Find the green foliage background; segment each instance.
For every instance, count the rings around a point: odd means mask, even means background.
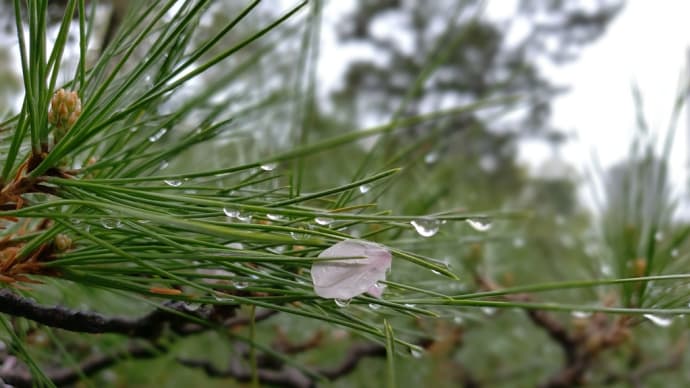
[[[175,314],[209,328],[198,335],[182,336],[169,326],[156,338],[131,338],[113,333],[93,335],[56,329],[3,310],[3,363],[14,357],[31,371],[35,385],[53,385],[47,375],[57,367],[73,368],[91,355],[120,353],[139,343],[158,352],[147,360],[125,355],[105,371],[81,378],[82,386],[228,386],[234,379],[214,379],[198,368],[186,368],[179,359],[205,359],[222,369],[239,357],[254,386],[261,368],[289,366],[324,386],[467,386],[555,386],[570,366],[567,347],[553,337],[556,325],[570,335],[574,351],[586,364],[571,384],[681,386],[687,383],[685,348],[688,306],[688,225],[674,216],[677,200],[669,183],[667,158],[687,85],[682,82],[669,132],[656,132],[639,119],[639,136],[631,141],[629,161],[593,177],[602,188],[598,212],[591,212],[577,201],[578,182],[560,160],[553,161],[561,174],[533,176],[515,161],[517,142],[525,137],[540,138],[556,147],[566,139],[548,123],[549,103],[562,89],[541,76],[537,61],[567,62],[602,33],[623,5],[614,1],[589,12],[570,1],[520,1],[517,16],[529,22],[533,32],[512,47],[505,44],[504,28],[483,17],[481,1],[402,2],[365,0],[341,20],[341,40],[370,44],[385,61],[358,61],[349,65],[342,88],[328,96],[320,87],[317,70],[324,3],[198,2],[83,2],[3,2],[5,13],[14,15],[22,77],[8,66],[0,70],[6,107],[24,95],[20,110],[8,109],[0,130],[2,165],[2,274],[8,290],[46,305],[60,304],[74,309],[137,318],[177,300],[186,306]],[[337,303],[314,295],[308,270],[320,251],[348,237],[384,243],[395,257],[382,300],[365,295]],[[49,103],[57,87],[78,91],[83,107],[78,121],[61,138],[48,120]],[[314,372],[339,363],[354,343],[379,343],[387,357],[364,357],[354,371],[331,381]],[[410,52],[373,33],[374,21],[397,14],[404,18],[416,49]],[[199,313],[211,308],[247,318],[249,324],[229,328]],[[421,220],[440,230],[428,239],[418,235],[410,222]],[[319,335],[314,348],[291,354],[279,346],[308,342]],[[268,310],[281,312],[265,321],[254,322],[255,314]],[[70,247],[60,250],[56,239],[67,237]],[[561,43],[556,51],[545,42],[551,38]],[[268,356],[273,360],[267,367],[256,360]]]

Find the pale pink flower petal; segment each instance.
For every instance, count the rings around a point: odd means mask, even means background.
[[[319,296],[325,298],[349,299],[366,292],[375,297],[381,297],[384,288],[376,283],[385,279],[386,272],[390,269],[392,261],[392,254],[382,245],[360,240],[344,240],[323,251],[318,257],[323,258],[352,257],[349,259],[316,261],[312,266],[311,272],[315,293]]]

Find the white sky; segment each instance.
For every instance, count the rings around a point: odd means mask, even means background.
[[[608,166],[624,158],[635,129],[635,112],[631,90],[633,83],[637,84],[643,97],[645,114],[651,129],[666,134],[679,78],[685,63],[686,50],[690,47],[690,1],[682,0],[652,1],[629,0],[622,12],[611,24],[603,37],[592,45],[587,47],[576,62],[549,72],[556,81],[570,85],[572,90],[554,103],[553,122],[558,127],[573,131],[579,139],[563,149],[565,158],[579,167],[587,165],[591,159],[591,150],[595,151],[604,166]],[[676,183],[684,182],[683,169],[686,162],[688,122],[687,116],[683,115],[679,123],[672,161]],[[531,164],[548,154],[547,150],[534,145],[523,147],[523,160],[529,160]]]
[[[555,126],[575,135],[573,140],[561,149],[561,156],[581,173],[591,168],[593,154],[597,156],[604,168],[624,159],[635,130],[635,112],[631,90],[633,83],[637,84],[642,93],[647,121],[651,129],[666,134],[681,72],[684,67],[686,52],[690,47],[690,0],[668,0],[658,1],[628,0],[625,7],[600,39],[585,48],[577,60],[569,65],[544,69],[555,82],[571,87],[570,91],[554,101],[552,121]],[[353,0],[338,0],[329,2],[324,14],[319,75],[327,90],[337,85],[349,59],[361,57],[370,58],[376,54],[359,46],[337,44],[332,26],[354,5]],[[677,188],[684,188],[686,178],[687,150],[690,142],[687,138],[689,116],[685,112],[681,117],[672,156],[672,176]],[[549,166],[552,150],[542,142],[523,142],[520,149],[520,161],[538,172]],[[488,0],[486,14],[490,17],[509,18],[517,0]],[[584,4],[592,1],[582,0]]]

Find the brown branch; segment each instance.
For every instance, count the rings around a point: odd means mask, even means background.
[[[57,386],[62,386],[72,384],[78,382],[82,375],[89,376],[94,374],[113,365],[122,360],[137,359],[147,359],[156,357],[167,350],[161,347],[156,348],[149,346],[133,345],[127,349],[122,351],[107,355],[100,355],[92,356],[83,361],[77,369],[69,368],[64,368],[49,370],[45,371],[45,375]],[[13,371],[0,374],[0,380],[7,384],[20,388],[30,388],[36,383],[27,368],[24,366],[20,368],[15,367]]]
[[[59,306],[47,306],[41,305],[30,299],[21,297],[7,289],[0,289],[0,312],[28,319],[47,326],[75,332],[88,333],[112,333],[153,340],[159,337],[165,327],[170,327],[173,332],[182,335],[190,335],[210,328],[200,323],[191,322],[193,318],[201,319],[205,321],[221,323],[224,327],[233,327],[247,325],[250,319],[244,317],[234,317],[235,308],[226,306],[206,306],[194,312],[187,311],[184,302],[178,301],[166,302],[163,307],[157,309],[140,318],[110,317],[95,312],[74,310]],[[261,321],[273,316],[277,312],[270,310],[262,310],[257,313],[255,321]]]
[[[239,382],[247,382],[251,380],[251,370],[243,365],[242,361],[238,359],[232,360],[228,368],[224,369],[218,368],[210,362],[205,360],[185,359],[178,358],[177,361],[183,365],[192,368],[199,368],[203,370],[207,376],[217,378],[232,378]],[[258,368],[257,372],[259,380],[262,384],[271,384],[283,387],[304,388],[309,388],[316,385],[313,381],[295,368],[283,367],[281,370],[275,370]]]
[[[667,359],[651,361],[642,365],[636,369],[628,373],[611,373],[603,381],[603,385],[613,385],[624,381],[634,387],[640,387],[644,386],[643,381],[649,376],[654,374],[676,370],[682,366],[685,351],[687,347],[688,335],[683,335],[671,352]]]
[[[189,320],[175,312],[183,313],[189,315],[191,312],[185,311],[183,302],[170,302],[165,304],[165,308],[159,308],[140,318],[109,317],[95,312],[74,310],[59,306],[45,306],[38,304],[32,300],[19,296],[7,289],[1,289],[0,294],[0,312],[28,319],[47,326],[75,332],[88,333],[112,333],[152,339],[158,337],[167,324],[171,324],[178,331],[184,332],[185,328],[179,324]],[[194,313],[196,317],[204,318],[204,312]]]
[[[318,370],[317,373],[326,377],[331,380],[334,380],[347,374],[353,371],[361,360],[366,357],[386,357],[386,348],[382,345],[370,343],[354,344],[348,351],[344,359],[337,366],[330,368],[326,368]]]

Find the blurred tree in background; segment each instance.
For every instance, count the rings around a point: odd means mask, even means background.
[[[343,387],[482,386],[686,386],[685,328],[690,290],[687,276],[689,227],[674,218],[675,198],[667,178],[669,134],[660,148],[642,119],[627,162],[599,174],[598,210],[591,212],[578,200],[579,177],[558,155],[558,145],[568,138],[549,124],[550,104],[569,85],[554,85],[543,68],[574,61],[585,47],[599,38],[623,7],[623,1],[524,0],[494,3],[514,7],[510,19],[493,18],[480,0],[359,1],[331,27],[322,18],[334,3],[199,1],[26,2],[0,1],[3,27],[0,51],[1,110],[0,243],[0,324],[0,379],[13,386],[327,386]],[[324,250],[348,238],[375,242],[395,257],[387,280],[373,284],[386,292],[332,300],[314,294],[311,265]],[[354,44],[373,56],[349,63],[338,90],[323,90],[318,74],[321,35],[325,28],[336,28],[342,45]],[[517,162],[519,141],[538,138],[553,145],[553,157],[533,174]],[[63,106],[69,114],[56,121]]]

